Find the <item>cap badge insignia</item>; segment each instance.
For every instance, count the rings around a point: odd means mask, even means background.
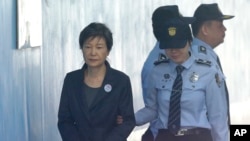
[[[176,28],[174,27],[169,27],[168,30],[168,34],[171,36],[175,36],[176,32]]]

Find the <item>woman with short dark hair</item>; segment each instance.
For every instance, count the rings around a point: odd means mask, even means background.
[[[65,78],[61,96],[58,117],[58,127],[63,141],[125,141],[135,126],[135,122],[133,106],[132,91],[130,79],[126,74],[120,71],[113,69],[106,60],[107,56],[108,56],[113,44],[112,34],[108,27],[101,23],[91,23],[81,31],[79,39],[80,48],[82,51],[85,63],[82,69],[68,73]],[[117,125],[116,120],[118,115],[123,116],[123,123]]]

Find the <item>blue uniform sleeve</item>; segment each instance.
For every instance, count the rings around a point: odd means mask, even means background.
[[[157,60],[160,53],[164,53],[164,50],[161,50],[159,47],[159,43],[157,42],[154,47],[150,52],[145,61],[141,72],[141,78],[142,90],[142,94],[144,102],[145,104],[146,100],[146,96],[147,92],[146,91],[148,84],[147,78],[151,72],[154,66],[154,62]]]
[[[206,89],[206,102],[208,113],[208,119],[211,126],[211,132],[213,139],[213,141],[229,141],[229,130],[227,120],[227,108],[226,99],[225,97],[226,93],[224,87],[224,81],[222,75],[216,72],[211,72],[211,78],[212,78],[209,84]]]
[[[139,126],[147,123],[148,122],[152,121],[152,120],[156,119],[157,115],[157,91],[155,87],[154,80],[154,72],[150,73],[148,77],[146,77],[147,85],[144,89],[145,93],[146,93],[144,101],[145,105],[145,107],[136,112],[135,117],[136,121],[136,125]]]

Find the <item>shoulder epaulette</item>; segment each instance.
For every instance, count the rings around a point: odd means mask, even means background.
[[[165,55],[161,53],[160,53],[158,57],[158,61],[157,59],[154,63],[154,65],[157,65],[163,63],[168,63],[169,62],[169,58]]]
[[[197,64],[201,64],[211,66],[211,61],[207,60],[199,59],[197,59],[195,60]]]
[[[199,53],[202,53],[207,54],[207,52],[206,47],[202,46],[199,46],[198,49]]]

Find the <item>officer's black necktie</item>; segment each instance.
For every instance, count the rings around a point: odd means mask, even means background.
[[[229,127],[231,123],[230,114],[230,110],[229,99],[229,95],[226,83],[226,80],[224,84],[225,84],[226,97],[228,110],[228,121]],[[217,62],[222,72],[223,72],[219,57],[217,55]]]
[[[170,99],[169,111],[168,124],[168,129],[172,132],[176,133],[176,132],[180,127],[180,116],[181,112],[180,106],[180,102],[182,91],[182,85],[183,81],[182,78],[181,73],[184,69],[184,67],[180,65],[176,66],[177,76],[175,80],[173,85],[171,94]]]

